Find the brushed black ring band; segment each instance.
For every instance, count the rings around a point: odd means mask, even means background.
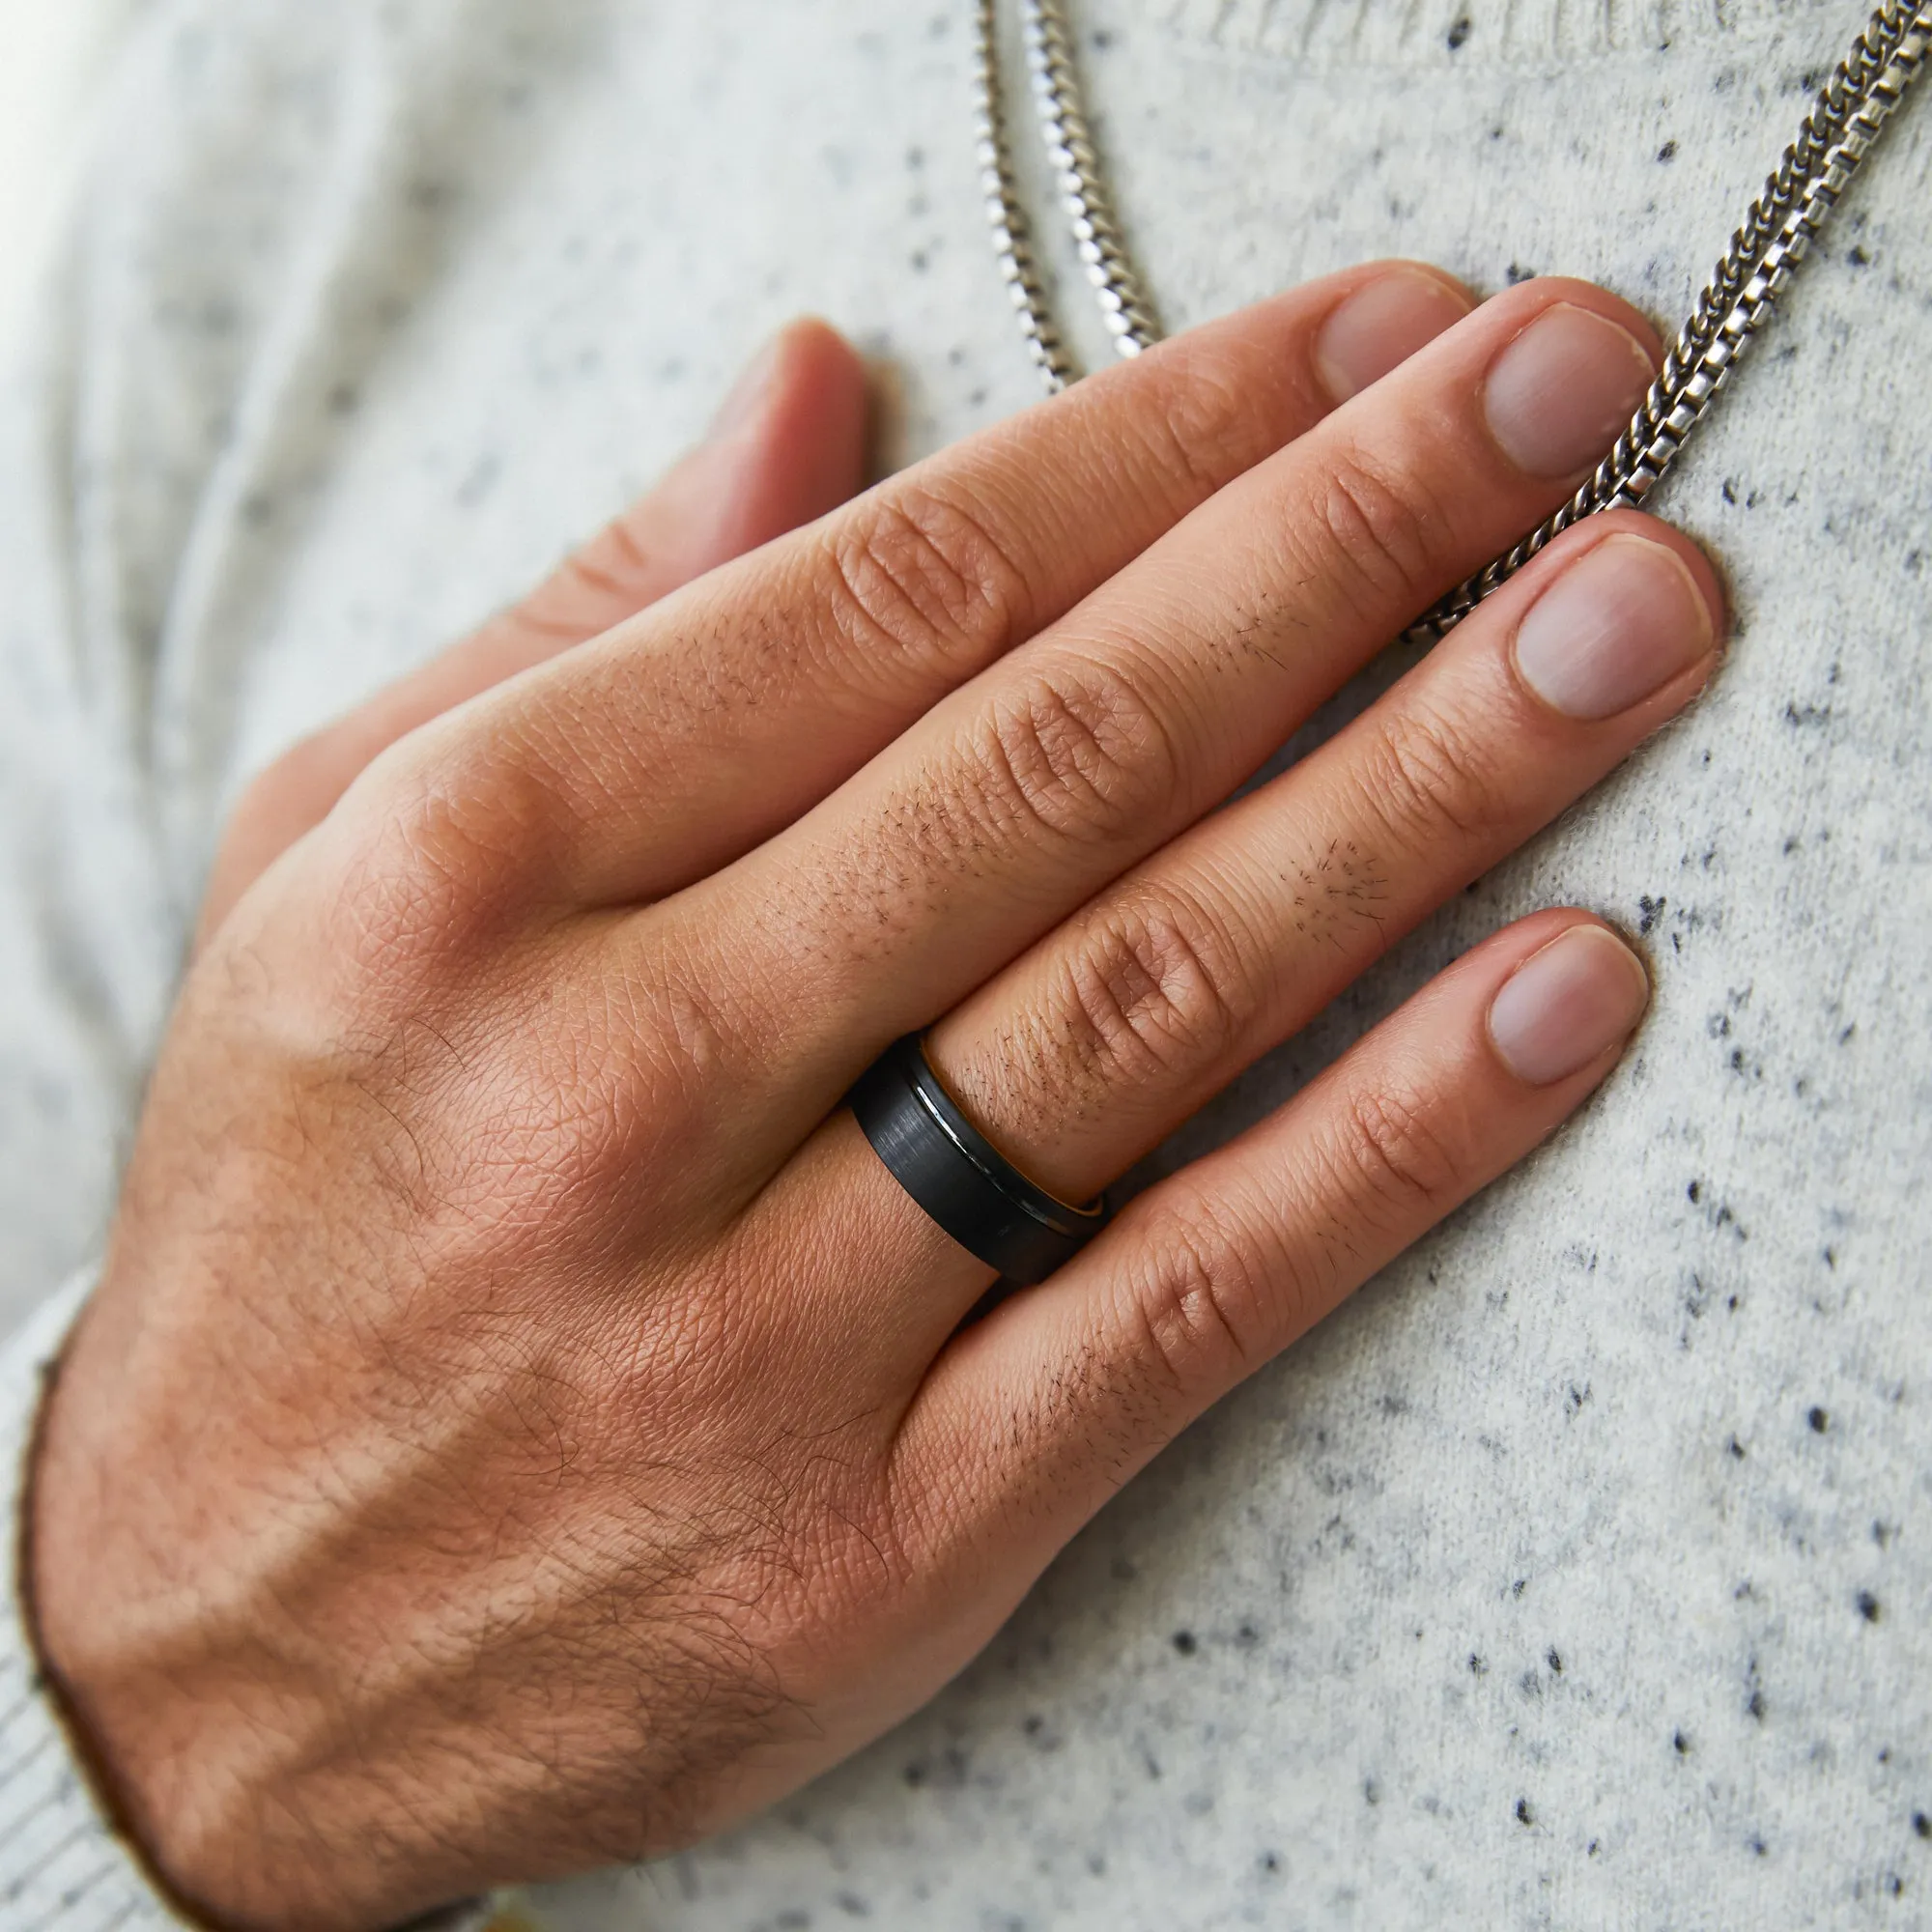
[[[931,1069],[919,1034],[896,1040],[859,1080],[849,1098],[859,1124],[879,1158],[916,1204],[953,1240],[1012,1283],[1036,1285],[1065,1264],[1106,1225],[1109,1215],[1104,1196],[1086,1207],[1069,1207],[1035,1184],[992,1146],[965,1117]]]

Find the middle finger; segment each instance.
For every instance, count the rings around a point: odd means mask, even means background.
[[[820,1116],[886,1041],[943,1013],[1098,890],[1225,798],[1327,696],[1408,621],[1568,497],[1639,403],[1653,376],[1654,340],[1635,311],[1589,284],[1545,280],[1497,298],[1313,432],[1221,493],[1055,626],[951,697],[795,827],[655,914],[663,954],[698,976],[707,1008],[729,1007],[766,1132],[785,1131],[769,1110],[772,1083],[781,1082],[792,1124]]]

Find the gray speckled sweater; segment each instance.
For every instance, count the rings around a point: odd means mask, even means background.
[[[1932,585],[1932,94],[1915,101],[1664,501],[1730,568],[1740,635],[1716,690],[1601,792],[1409,941],[1163,1156],[1175,1159],[1268,1104],[1477,935],[1553,898],[1596,905],[1648,940],[1661,996],[1639,1046],[1584,1118],[1199,1427],[1080,1538],[980,1662],[923,1715],[774,1814],[688,1857],[549,1896],[555,1922],[584,1928],[1008,1927],[1901,1926],[1932,1923],[1932,1369],[1923,1296],[1932,1234],[1932,795],[1925,684]],[[0,1286],[14,1321],[96,1245],[218,820],[245,776],[294,736],[420,659],[535,578],[686,441],[757,338],[794,310],[822,310],[899,372],[898,454],[923,452],[1033,399],[982,232],[965,105],[967,0],[156,0],[116,76],[93,180],[41,344],[0,403]],[[1081,0],[1091,88],[1135,247],[1176,326],[1372,253],[1429,256],[1486,287],[1545,269],[1598,276],[1674,325],[1863,0]],[[15,1426],[50,1318],[7,1367]]]

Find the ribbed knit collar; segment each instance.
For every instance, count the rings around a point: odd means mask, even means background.
[[[1236,53],[1290,58],[1316,66],[1460,66],[1530,65],[1727,43],[1744,44],[1775,39],[1815,49],[1819,65],[1834,61],[1869,14],[1867,0],[1113,0],[1103,10]]]

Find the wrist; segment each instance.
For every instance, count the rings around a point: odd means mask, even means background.
[[[153,1884],[144,1863],[97,1798],[95,1785],[65,1723],[35,1641],[25,1582],[27,1484],[43,1403],[43,1378],[92,1283],[80,1276],[55,1294],[0,1356],[0,1497],[13,1511],[8,1539],[12,1554],[0,1615],[0,1894],[8,1926],[64,1932],[145,1932],[185,1922]]]

